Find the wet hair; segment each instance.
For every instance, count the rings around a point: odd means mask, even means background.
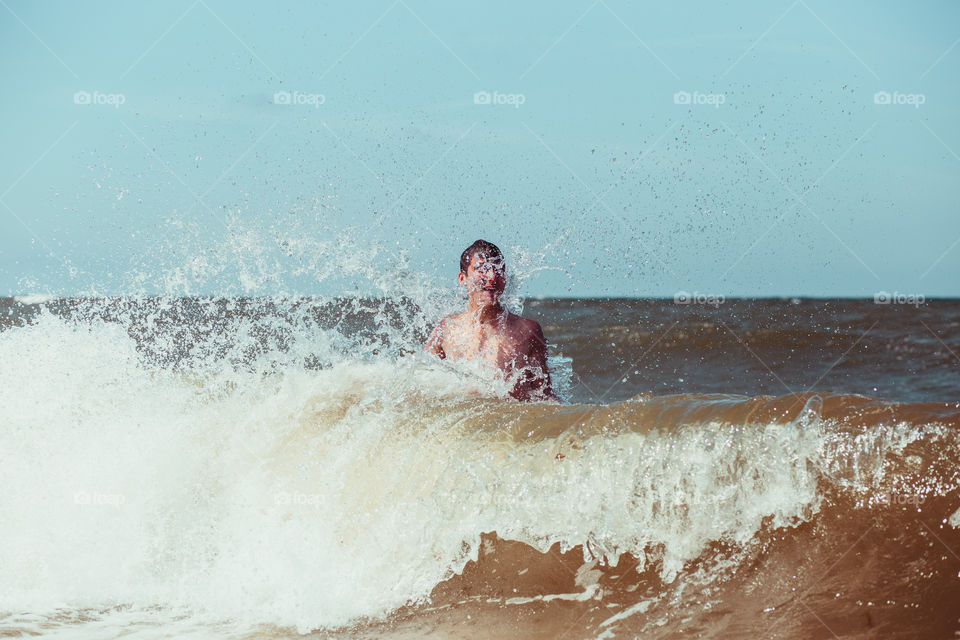
[[[479,254],[483,254],[487,259],[498,258],[503,261],[503,255],[499,248],[494,244],[481,239],[476,241],[462,252],[460,260],[460,272],[466,274],[474,255]]]

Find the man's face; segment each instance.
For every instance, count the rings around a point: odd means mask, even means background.
[[[492,302],[500,298],[505,288],[505,265],[502,257],[489,258],[484,254],[478,253],[473,256],[465,274],[461,272],[458,277],[459,281],[466,286],[469,295],[475,295],[488,299]]]

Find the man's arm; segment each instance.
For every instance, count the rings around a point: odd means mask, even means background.
[[[435,355],[443,359],[446,357],[442,344],[443,342],[443,335],[446,329],[447,318],[443,318],[434,328],[425,345],[424,350]]]
[[[518,400],[548,400],[560,402],[559,398],[553,392],[546,358],[547,354],[547,344],[541,326],[537,322],[530,320],[524,320],[528,325],[527,346],[526,353],[521,361],[522,371],[511,395]]]
[[[561,400],[553,393],[551,379],[547,363],[547,343],[541,327],[539,323],[534,322],[533,342],[532,349],[533,349],[532,356],[536,366],[540,369],[541,375],[538,381],[540,383],[533,389],[546,399],[558,402]]]

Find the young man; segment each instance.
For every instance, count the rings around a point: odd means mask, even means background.
[[[442,358],[474,360],[478,359],[500,371],[513,386],[510,396],[518,400],[559,400],[553,393],[546,361],[546,343],[541,327],[537,322],[512,314],[503,308],[500,301],[505,285],[505,266],[502,254],[498,247],[484,240],[477,240],[461,254],[458,282],[466,288],[468,296],[468,309],[464,312],[447,316],[435,327],[426,344],[426,350]]]

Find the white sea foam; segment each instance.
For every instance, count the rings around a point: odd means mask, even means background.
[[[51,294],[38,293],[30,294],[14,297],[14,301],[22,305],[38,305],[47,303],[56,299],[56,296]]]

